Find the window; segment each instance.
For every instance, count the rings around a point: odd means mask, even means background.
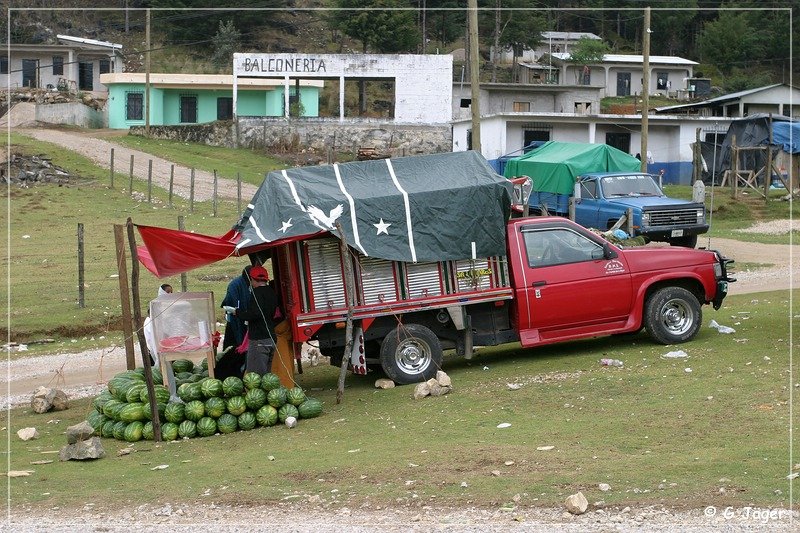
[[[5,57],[1,58],[0,59],[0,74],[8,74],[8,59]]]
[[[579,75],[579,80],[578,85],[591,85],[591,68],[588,66],[584,66],[582,70]]]
[[[108,73],[111,71],[110,66],[110,61],[107,59],[102,59],[100,60],[99,61],[99,73],[101,74]]]
[[[591,110],[591,102],[575,102],[574,106],[575,114],[586,115],[590,114]]]
[[[513,111],[516,112],[530,112],[530,102],[513,102]]]
[[[126,120],[143,120],[143,92],[130,92],[126,94]]]
[[[233,113],[233,101],[232,97],[221,97],[217,99],[217,120],[228,120],[232,119]]]
[[[667,91],[669,87],[668,73],[664,72],[657,72],[657,85],[656,89],[662,91]]]
[[[535,268],[563,264],[597,260],[604,257],[604,252],[602,246],[596,242],[570,229],[564,228],[552,228],[543,230],[529,230],[523,229],[523,233],[528,261],[528,267]]]
[[[180,123],[197,123],[197,95],[182,95],[180,98]]]
[[[587,180],[581,182],[581,198],[596,199],[597,197],[597,185],[595,180]]]
[[[53,56],[52,61],[52,75],[63,75],[64,73],[63,65],[64,61],[62,56]]]
[[[630,133],[616,132],[606,132],[606,144],[622,151],[628,153],[630,149]]]

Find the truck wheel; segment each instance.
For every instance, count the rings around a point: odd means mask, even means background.
[[[690,248],[695,248],[697,244],[698,239],[698,235],[693,235],[689,236],[685,236],[683,237],[670,239],[670,245]]]
[[[395,382],[399,384],[407,384],[421,382],[435,377],[441,366],[443,356],[440,342],[436,335],[427,327],[417,324],[400,325],[389,333],[384,339],[381,346],[380,357],[381,365],[386,375]]]
[[[702,310],[696,297],[689,291],[680,287],[665,287],[654,292],[648,299],[645,305],[644,316],[645,326],[652,339],[661,344],[673,344],[682,343],[690,340],[698,333],[702,320]]]

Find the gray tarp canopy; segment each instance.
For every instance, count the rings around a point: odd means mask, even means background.
[[[510,215],[512,184],[494,171],[480,154],[470,151],[298,168],[269,172],[234,229],[242,233],[237,245],[240,255],[258,250],[288,239],[330,231],[335,237],[334,225],[337,220],[341,223],[348,244],[364,255],[386,259],[412,262],[449,260],[505,255],[505,225]]]

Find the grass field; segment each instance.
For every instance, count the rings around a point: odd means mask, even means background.
[[[336,369],[329,366],[314,367],[295,377],[300,385],[326,403],[321,418],[301,421],[295,430],[277,427],[171,443],[137,442],[131,455],[116,456],[125,443],[103,438],[107,458],[97,461],[31,465],[32,461],[58,458],[48,453],[65,445],[64,428],[82,420],[90,409],[89,400],[75,402],[68,411],[35,416],[27,409],[14,409],[9,422],[12,470],[34,470],[30,477],[11,479],[11,503],[17,510],[25,506],[78,508],[89,502],[107,510],[147,502],[261,503],[318,495],[323,502],[352,506],[367,500],[374,505],[472,505],[491,508],[510,504],[517,494],[520,507],[559,505],[567,495],[582,490],[591,503],[602,499],[609,505],[661,504],[678,508],[734,505],[788,506],[790,462],[788,429],[790,412],[789,318],[800,312],[785,292],[730,297],[720,311],[706,310],[706,323],[711,319],[737,330],[729,336],[705,326],[695,341],[678,347],[655,346],[646,336],[603,338],[522,351],[517,344],[479,351],[473,361],[447,357],[443,368],[453,380],[454,392],[444,397],[413,400],[411,386],[374,390],[372,378],[348,377],[344,403],[335,406]],[[24,443],[15,436],[17,429],[36,426],[42,438]],[[597,361],[604,356],[622,359],[624,368],[602,368]],[[663,354],[681,348],[689,355],[687,359],[664,359]],[[602,494],[596,486],[601,482],[611,484],[611,491]],[[170,465],[165,471],[150,470],[160,464]],[[520,390],[509,390],[508,383],[521,384]]]

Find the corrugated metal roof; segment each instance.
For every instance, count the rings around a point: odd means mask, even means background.
[[[699,65],[694,61],[676,56],[650,56],[649,61],[651,65],[655,64],[674,65]],[[606,54],[603,59],[603,63],[624,63],[643,64],[643,55]],[[569,61],[571,54],[562,52],[552,54],[553,57],[562,61]]]
[[[715,104],[735,100],[745,96],[757,93],[785,85],[785,84],[780,83],[775,84],[753,89],[750,89],[724,95],[699,102],[684,104],[673,106],[668,106],[656,108],[657,112],[680,109],[684,109],[704,107]]]
[[[112,43],[107,41],[103,41],[91,39],[58,34],[57,37],[60,40],[96,46],[106,47],[114,49],[122,49],[122,44]]]
[[[601,40],[601,38],[595,34],[587,32],[573,32],[551,31],[546,31],[541,33],[542,37],[546,39],[577,40],[581,38],[587,38],[595,40]]]

